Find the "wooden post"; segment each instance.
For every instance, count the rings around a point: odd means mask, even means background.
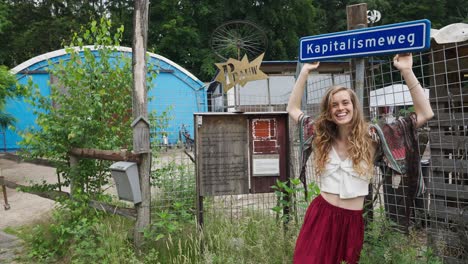
[[[147,78],[146,56],[147,36],[148,18],[149,0],[134,0],[133,29],[134,27],[133,36],[132,53],[133,73],[133,117],[136,122],[133,127],[133,149],[140,153],[140,158],[141,162],[138,167],[142,202],[136,205],[137,213],[137,218],[134,233],[134,246],[139,252],[143,243],[143,231],[150,227],[150,207],[151,203],[150,182],[150,173],[151,155],[149,147],[149,138],[141,139],[140,135],[149,135],[149,126],[143,124],[137,125],[140,121],[148,118],[147,101]]]
[[[9,206],[8,200],[6,186],[5,182],[4,177],[2,174],[2,170],[0,167],[0,185],[2,186],[2,190],[4,199],[4,208],[5,210],[9,210],[10,208],[10,204]]]
[[[362,2],[361,4],[351,5],[346,7],[347,13],[347,18],[348,30],[363,28],[367,27],[367,4]],[[356,93],[360,102],[364,103],[363,99],[364,97],[364,81],[365,63],[365,59],[361,58],[354,60],[355,68],[355,75],[354,90]]]
[[[362,4],[351,5],[346,7],[347,13],[347,20],[348,30],[363,28],[367,27],[367,3],[360,3]],[[364,91],[365,69],[365,58],[359,58],[357,59],[353,59],[353,64],[355,68],[354,89],[361,104],[363,111],[368,108],[368,103],[364,99]],[[369,185],[369,195],[365,199],[365,208],[368,213],[366,219],[365,218],[366,223],[373,220],[373,214],[372,207],[373,207],[372,200],[373,191],[371,185]]]

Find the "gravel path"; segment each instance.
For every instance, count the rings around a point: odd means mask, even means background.
[[[21,241],[16,237],[12,235],[7,234],[1,231],[0,232],[0,263],[10,264],[17,263],[15,260],[16,256],[16,254],[22,251]]]
[[[8,227],[13,228],[34,223],[40,221],[49,216],[50,213],[54,206],[54,201],[39,197],[39,196],[17,191],[6,187],[8,202],[10,206],[9,210],[4,210],[4,202],[2,189],[0,187],[0,263],[10,264],[15,262],[16,253],[22,252],[21,240],[14,236],[6,233],[3,230]],[[54,168],[23,162],[19,163],[16,161],[8,159],[4,154],[0,154],[0,176],[4,176],[6,180],[12,181],[19,184],[28,185],[32,182],[38,183],[44,181],[52,183],[56,182],[55,170]]]

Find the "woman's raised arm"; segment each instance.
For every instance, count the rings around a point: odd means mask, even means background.
[[[418,128],[422,126],[429,120],[434,116],[434,114],[428,98],[426,96],[422,87],[416,77],[412,69],[413,63],[412,55],[410,54],[398,54],[394,57],[393,61],[394,65],[400,72],[407,85],[411,95],[417,119],[416,127]]]
[[[304,92],[305,85],[308,78],[310,72],[318,68],[320,62],[315,62],[313,63],[308,63],[304,64],[296,81],[293,89],[286,109],[290,117],[296,122],[298,122],[300,117],[303,113],[301,109],[301,103]]]

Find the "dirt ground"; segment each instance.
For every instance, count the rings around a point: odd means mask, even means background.
[[[8,227],[16,227],[39,221],[48,215],[54,206],[54,201],[42,198],[38,196],[17,191],[13,189],[7,188],[7,194],[8,202],[10,206],[9,210],[4,210],[4,204],[3,193],[0,187],[0,231]],[[23,162],[18,163],[18,162],[6,158],[5,154],[0,154],[0,176],[4,176],[6,180],[12,181],[19,184],[28,185],[32,183],[39,183],[43,181],[53,183],[57,181],[55,172],[55,168]]]
[[[0,187],[0,231],[8,227],[17,227],[36,222],[48,216],[53,208],[55,203],[51,200],[39,197],[39,196],[17,191],[13,189],[7,188],[7,192],[8,202],[10,206],[10,210],[4,210],[4,203],[3,194]],[[27,185],[34,183],[40,183],[44,181],[51,183],[57,183],[57,178],[55,168],[36,164],[11,160],[11,155],[8,155],[0,153],[0,176],[4,176],[6,180],[12,181],[18,184]],[[163,166],[163,165],[175,160],[178,164],[190,162],[187,156],[179,149],[171,149],[171,150],[161,153],[152,164],[153,169]],[[114,186],[110,186],[106,191],[113,195],[117,195]],[[68,188],[62,190],[68,192]]]

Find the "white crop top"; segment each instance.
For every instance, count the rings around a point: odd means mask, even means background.
[[[348,199],[360,196],[366,196],[368,193],[369,181],[364,179],[360,178],[358,173],[354,171],[352,160],[349,158],[343,161],[338,155],[334,148],[332,146],[329,156],[329,161],[326,165],[322,174],[319,178],[320,186],[321,191],[334,194],[338,194],[341,199]]]

